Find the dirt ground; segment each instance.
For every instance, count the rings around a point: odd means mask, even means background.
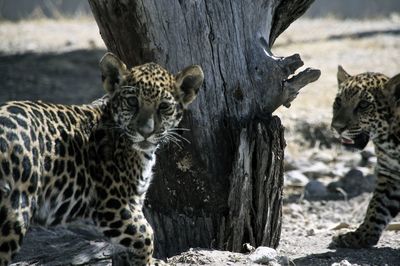
[[[295,22],[277,41],[272,50],[276,56],[285,56],[295,53],[299,53],[306,65],[321,69],[322,74],[319,80],[303,89],[290,109],[280,108],[274,113],[280,116],[285,127],[287,144],[286,155],[287,160],[296,161],[306,161],[316,154],[324,153],[334,158],[326,164],[333,167],[353,156],[337,146],[319,148],[318,143],[311,144],[309,139],[305,139],[298,130],[298,123],[307,122],[311,127],[329,124],[332,101],[336,92],[336,67],[339,63],[350,73],[369,71],[381,72],[392,76],[400,71],[400,17],[395,15],[388,18],[366,21],[323,19],[301,19]],[[105,49],[95,22],[91,18],[75,20],[37,20],[14,23],[0,22],[0,101],[15,99],[29,99],[56,100],[63,103],[79,103],[88,102],[103,94],[97,64]],[[355,227],[361,222],[371,193],[364,193],[354,197],[343,197],[316,199],[307,199],[303,197],[305,184],[297,186],[286,186],[282,234],[281,242],[277,250],[280,257],[277,263],[284,265],[340,265],[400,265],[400,234],[396,231],[386,231],[377,247],[370,249],[357,250],[347,249],[333,250],[327,248],[332,236]],[[192,250],[169,260],[178,265],[252,265],[247,255],[213,251]],[[326,183],[341,179],[341,173],[314,178]],[[347,223],[344,229],[333,229],[341,223]],[[372,173],[372,164],[365,167]]]

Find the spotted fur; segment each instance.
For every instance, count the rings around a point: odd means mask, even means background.
[[[143,201],[152,178],[152,168],[155,163],[155,152],[159,144],[177,136],[175,129],[182,117],[184,108],[194,99],[203,81],[203,74],[200,66],[191,66],[174,76],[169,73],[157,64],[151,63],[129,69],[113,54],[107,53],[100,62],[104,87],[107,93],[104,97],[90,104],[70,106],[40,102],[16,101],[3,104],[0,108],[0,265],[7,265],[20,248],[29,225],[33,222],[45,225],[65,224],[78,218],[91,218],[100,231],[113,242],[125,246],[132,252],[132,265],[153,265],[157,261],[152,259],[153,249],[153,232],[142,212]]]
[[[339,66],[338,76],[339,89],[333,107],[333,113],[332,126],[340,135],[344,145],[361,149],[365,147],[369,139],[373,141],[377,157],[376,171],[378,178],[377,184],[372,198],[369,204],[366,216],[363,222],[356,231],[334,237],[332,245],[338,247],[347,247],[356,248],[369,247],[377,244],[382,232],[393,217],[397,215],[400,209],[400,74],[390,79],[385,75],[377,73],[364,73],[352,76],[345,72],[343,68]]]

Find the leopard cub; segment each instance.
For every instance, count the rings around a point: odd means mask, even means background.
[[[174,76],[157,64],[151,63],[129,68],[115,55],[108,53],[101,60],[100,65],[104,88],[108,94],[91,104],[79,105],[64,105],[40,102],[22,101],[8,102],[0,106],[0,266],[8,265],[20,248],[29,225],[34,222],[44,225],[54,225],[67,223],[78,218],[91,218],[100,231],[113,242],[125,246],[132,252],[132,265],[152,265],[158,262],[152,258],[153,250],[153,231],[142,212],[143,202],[152,178],[152,168],[155,163],[155,152],[160,143],[166,142],[173,135],[186,107],[194,100],[204,79],[202,69],[196,65],[189,66]]]
[[[332,246],[358,248],[373,246],[377,243],[383,231],[393,217],[397,215],[400,209],[400,74],[390,78],[382,74],[369,72],[350,76],[340,65],[337,76],[339,85],[339,89],[333,105],[333,111],[332,126],[340,136],[343,145],[360,149],[364,148],[371,138],[374,145],[377,158],[376,172],[377,176],[377,184],[371,200],[363,223],[353,232],[338,236],[333,239]]]

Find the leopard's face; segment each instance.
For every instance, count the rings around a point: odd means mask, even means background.
[[[175,76],[171,74],[160,66],[153,63],[146,64],[129,69],[113,54],[108,53],[103,58],[100,64],[102,69],[103,77],[103,84],[106,90],[109,94],[109,102],[110,112],[116,126],[131,142],[134,149],[145,151],[154,150],[160,142],[164,142],[170,139],[174,139],[175,129],[181,120],[184,110],[194,99],[204,79],[202,69],[198,66],[191,66],[186,68]]]
[[[383,97],[382,91],[383,85],[387,81],[387,77],[381,74],[373,73],[365,73],[353,76],[348,75],[340,66],[338,76],[339,89],[333,105],[333,110],[332,127],[340,136],[342,144],[346,146],[362,149],[366,146],[370,138],[374,136],[376,124],[381,118],[379,111],[382,101],[376,97]]]
[[[170,74],[159,66],[155,64],[148,64],[129,70],[120,83],[118,89],[111,95],[110,99],[111,113],[116,124],[131,141],[136,149],[146,150],[155,148],[159,142],[167,140],[169,135],[174,133],[174,129],[181,120],[183,112],[183,106],[174,95],[175,86],[175,78]]]

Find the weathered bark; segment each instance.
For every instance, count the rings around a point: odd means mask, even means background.
[[[228,225],[219,237],[220,242],[218,246],[225,249],[238,251],[242,249],[242,244],[248,242],[253,246],[267,246],[276,247],[279,242],[281,229],[281,220],[282,190],[283,182],[282,178],[283,168],[283,151],[285,144],[283,133],[279,118],[275,117],[268,121],[254,120],[245,128],[241,130],[238,149],[234,161],[233,170],[230,177],[230,192],[228,200],[229,214],[222,226]]]
[[[296,70],[303,65],[299,55],[283,58],[275,57],[270,50],[272,43],[283,30],[306,10],[313,0],[225,0],[217,1],[195,0],[182,1],[178,0],[163,1],[149,0],[121,1],[117,0],[88,0],[108,49],[116,54],[130,66],[154,60],[174,73],[191,64],[200,64],[205,74],[205,83],[196,100],[189,109],[181,126],[191,130],[182,132],[183,136],[189,140],[190,144],[182,143],[183,150],[172,145],[162,148],[159,153],[154,182],[149,191],[145,212],[154,229],[157,243],[157,255],[168,256],[192,247],[212,247],[240,251],[242,243],[249,242],[254,245],[265,245],[276,247],[279,241],[281,221],[283,141],[283,130],[277,117],[271,118],[271,113],[282,104],[288,107],[302,86],[319,78],[319,70],[307,69],[292,77]]]

